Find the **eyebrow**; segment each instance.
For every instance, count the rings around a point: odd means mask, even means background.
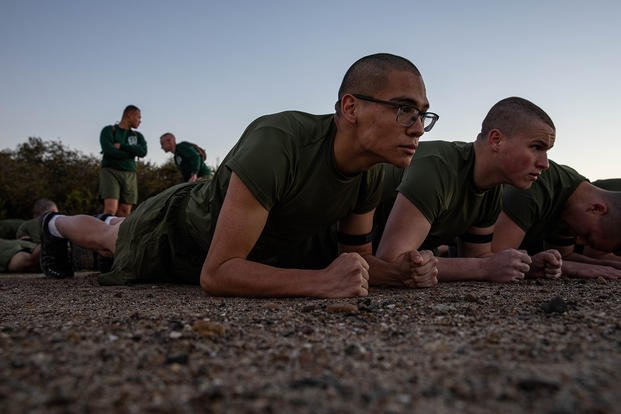
[[[535,144],[539,144],[549,149],[550,148],[554,145],[553,141],[551,146],[549,141],[546,141],[540,138],[536,138],[530,143]]]
[[[425,103],[421,105],[416,101],[408,97],[404,96],[403,96],[392,98],[389,100],[393,101],[407,105],[413,106],[418,109],[423,111],[424,112],[428,110],[429,108],[429,103]]]

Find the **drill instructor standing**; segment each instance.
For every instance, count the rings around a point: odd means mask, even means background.
[[[121,121],[117,124],[104,127],[100,135],[100,142],[103,156],[99,184],[99,195],[104,203],[104,214],[125,217],[129,215],[133,206],[138,202],[138,193],[136,169],[136,157],[144,157],[147,152],[147,144],[142,134],[135,130],[141,124],[141,112],[139,108],[133,105],[129,105],[124,109]]]

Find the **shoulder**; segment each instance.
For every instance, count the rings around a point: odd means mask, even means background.
[[[537,181],[531,186],[530,191],[533,192],[541,192],[549,194],[552,198],[559,197],[565,197],[572,193],[576,189],[579,184],[587,179],[572,168],[568,166],[559,164],[549,159],[549,168],[542,172]]]
[[[600,188],[610,191],[621,191],[621,178],[613,178],[609,179],[600,179],[592,182],[592,184]]]
[[[549,167],[542,175],[548,177],[553,180],[560,181],[582,181],[587,179],[583,176],[574,169],[566,165],[559,164],[549,159]]]
[[[463,159],[469,159],[473,153],[473,143],[469,143],[460,141],[427,141],[423,142],[420,142],[418,147],[414,155],[413,159],[428,157],[434,157],[438,159],[449,161],[455,161]]]
[[[433,170],[441,172],[444,177],[452,175],[458,175],[473,162],[474,154],[472,143],[468,143],[457,141],[453,142],[445,141],[429,141],[425,142],[421,142],[414,155],[410,165],[407,169],[406,175],[417,173],[428,174]]]
[[[255,134],[264,134],[270,136],[277,136],[283,138],[293,139],[298,142],[303,143],[310,142],[325,137],[329,132],[333,124],[333,115],[315,115],[298,111],[286,111],[260,117],[250,124],[244,133],[244,136]]]

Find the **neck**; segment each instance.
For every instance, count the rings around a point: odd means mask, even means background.
[[[494,171],[490,167],[489,153],[486,153],[484,146],[478,139],[474,143],[473,148],[475,155],[473,177],[473,181],[476,188],[482,190],[486,190],[500,184],[500,183]]]
[[[118,124],[120,128],[125,129],[131,129],[131,127],[128,121],[123,119]]]
[[[333,154],[337,169],[343,174],[351,176],[367,170],[377,162],[364,155],[362,150],[353,132],[349,129],[341,128],[337,119],[337,130],[333,147]]]

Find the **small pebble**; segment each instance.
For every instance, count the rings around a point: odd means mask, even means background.
[[[212,337],[221,336],[225,334],[226,330],[225,326],[219,323],[202,320],[198,320],[193,323],[192,328],[200,334],[206,337]]]
[[[331,313],[358,313],[359,310],[357,305],[348,303],[333,303],[335,304],[330,304],[325,307],[325,311]]]
[[[567,311],[568,307],[567,302],[560,297],[561,296],[557,296],[552,299],[542,304],[541,306],[544,312],[548,314],[555,313],[563,313]]]

